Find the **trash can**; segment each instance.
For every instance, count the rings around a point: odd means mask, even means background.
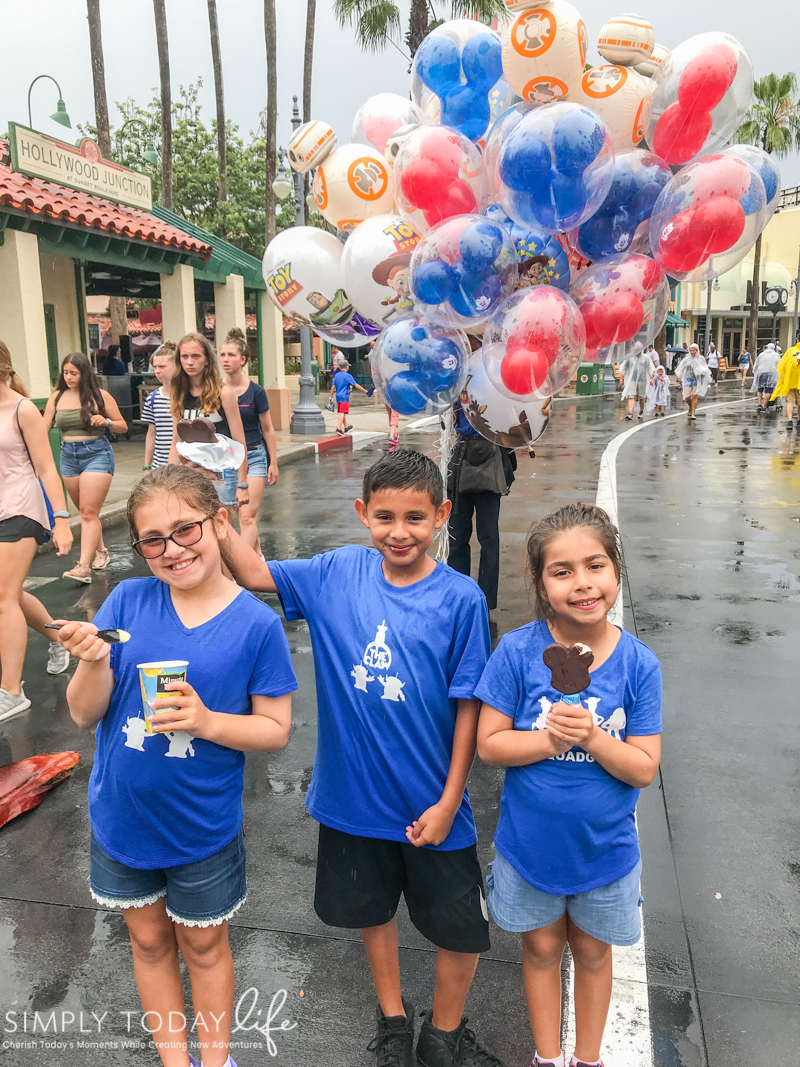
[[[49,442],[55,465],[60,477],[60,453],[62,441],[62,433],[55,425],[49,432]],[[43,415],[48,398],[37,398],[32,401]],[[65,499],[67,499],[66,489],[64,489]]]
[[[311,360],[311,372],[314,378],[314,389],[315,395],[319,395],[320,389],[319,376],[320,372],[319,363],[317,360]]]
[[[603,392],[603,366],[592,363],[583,363],[578,367],[576,393],[579,395],[594,395]]]

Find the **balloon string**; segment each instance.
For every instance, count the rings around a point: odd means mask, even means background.
[[[455,443],[455,419],[453,409],[451,405],[443,414],[441,419],[442,427],[438,444],[439,460],[439,467],[446,493],[448,478],[448,467]],[[446,521],[435,536],[435,551],[434,558],[438,561],[446,563],[449,556],[450,539],[449,530],[449,522]]]

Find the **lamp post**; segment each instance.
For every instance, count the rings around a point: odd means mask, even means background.
[[[795,292],[795,298],[793,318],[793,327],[791,340],[792,344],[796,344],[798,340],[798,313],[800,305],[800,259],[799,257],[797,276],[791,281]]]
[[[711,307],[712,301],[712,281],[709,279],[707,283],[701,283],[701,290],[707,287],[707,295],[705,325],[705,333],[703,355],[707,354],[709,345],[711,341],[712,327]],[[720,289],[718,279],[714,279],[713,284],[714,292]]]
[[[59,97],[57,103],[57,110],[49,117],[54,121],[68,128],[71,128],[71,124],[62,95],[60,87],[56,79],[51,76],[46,74],[42,74],[33,79],[28,91],[28,100],[29,128],[33,127],[32,121],[31,98],[32,89],[38,80],[43,79],[48,79],[54,82],[58,91]]]
[[[319,434],[325,432],[325,424],[323,415],[315,399],[314,380],[311,369],[312,353],[312,336],[309,326],[300,325],[301,367],[299,401],[292,414],[290,425],[290,434]],[[305,226],[304,177],[298,172],[292,170],[295,210],[295,226]],[[293,96],[292,128],[296,129],[301,123],[298,106],[298,96]],[[272,188],[280,182],[280,173]],[[284,170],[284,181],[286,177]]]
[[[156,152],[153,140],[149,133],[149,129],[146,123],[141,119],[133,117],[125,121],[120,129],[119,134],[123,133],[127,126],[134,124],[142,126],[146,132],[145,148],[141,156],[144,161],[154,166],[158,163],[159,158]]]

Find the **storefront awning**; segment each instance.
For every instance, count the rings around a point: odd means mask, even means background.
[[[690,324],[674,313],[668,311],[666,319],[666,325],[676,327],[688,327]]]

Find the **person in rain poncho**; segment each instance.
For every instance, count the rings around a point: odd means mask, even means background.
[[[772,400],[785,396],[787,400],[787,431],[791,432],[793,428],[793,413],[795,404],[800,405],[800,344],[796,344],[787,349],[781,358],[777,366],[778,382],[770,398]]]
[[[750,390],[750,394],[757,393],[758,407],[758,413],[765,411],[768,399],[778,383],[778,377],[777,368],[781,357],[771,342],[762,351],[758,356],[753,367],[753,383]]]
[[[638,418],[642,419],[647,396],[647,392],[653,370],[653,362],[649,355],[645,352],[641,343],[637,342],[633,345],[632,354],[620,364],[620,372],[623,377],[622,399],[628,401],[628,412],[625,420],[632,420],[635,402],[639,400],[639,413]]]
[[[683,392],[683,397],[688,407],[688,419],[694,421],[696,418],[696,409],[699,396],[704,396],[708,389],[711,382],[711,374],[704,358],[700,355],[697,344],[693,343],[689,347],[689,351],[676,369],[676,377]]]
[[[648,408],[651,403],[655,408],[655,418],[665,418],[665,409],[670,400],[669,383],[665,367],[660,365],[654,368],[648,391]]]

